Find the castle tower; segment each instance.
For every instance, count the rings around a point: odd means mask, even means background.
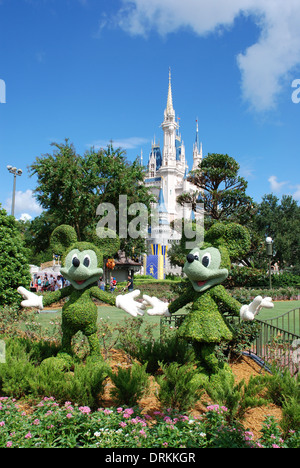
[[[196,135],[195,142],[193,148],[193,167],[192,169],[193,171],[197,169],[202,160],[203,156],[202,147],[202,143],[203,142],[199,143],[199,135],[198,120],[195,122],[197,123],[196,130]]]
[[[165,186],[164,194],[166,207],[170,217],[169,221],[173,221],[176,216],[176,176],[177,172],[176,155],[177,151],[176,146],[176,139],[179,126],[175,119],[175,112],[173,106],[171,78],[171,71],[169,71],[169,86],[168,91],[167,106],[164,112],[164,120],[161,126],[164,133],[164,142],[162,164],[160,171],[160,173],[164,180]]]

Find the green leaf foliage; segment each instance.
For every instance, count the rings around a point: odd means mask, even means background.
[[[20,296],[17,292],[17,287],[22,286],[28,288],[30,282],[29,267],[27,257],[27,251],[24,246],[21,235],[14,217],[8,216],[5,210],[2,209],[0,204],[0,305],[8,305],[16,302],[20,302]]]

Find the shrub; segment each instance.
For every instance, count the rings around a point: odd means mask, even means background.
[[[0,365],[0,394],[3,395],[13,396],[16,398],[20,398],[32,393],[31,383],[34,379],[35,375],[35,368],[30,361],[30,355],[26,353],[25,345],[16,340],[9,340],[6,344],[6,362]]]
[[[156,378],[160,388],[158,394],[159,399],[165,407],[175,408],[181,411],[185,411],[191,408],[195,402],[199,400],[202,394],[202,389],[199,388],[199,384],[197,378],[197,371],[193,365],[181,365],[175,362],[171,363],[167,365],[161,362],[159,363],[163,371],[163,375]]]
[[[228,278],[226,282],[230,288],[238,287],[257,288],[267,288],[269,285],[269,278],[268,274],[264,271],[253,268],[245,267],[234,266],[231,270]],[[279,288],[294,287],[299,289],[300,285],[300,275],[295,275],[291,273],[285,272],[284,273],[272,274],[272,284],[275,289]]]
[[[233,339],[229,342],[221,342],[216,348],[216,353],[220,361],[225,361],[229,362],[235,357],[239,358],[245,350],[250,349],[252,344],[256,338],[260,336],[261,325],[257,321],[249,322],[243,321],[241,322],[235,318],[231,317],[228,317],[227,320],[230,324],[230,326],[233,331]]]
[[[61,401],[69,400],[77,403],[94,407],[99,403],[99,399],[104,389],[104,382],[108,375],[108,367],[103,361],[90,358],[87,359],[86,363],[75,363],[69,356],[70,362],[70,367],[66,368],[64,359],[60,363],[59,358],[51,357],[45,360],[39,365],[43,357],[49,356],[52,349],[49,343],[30,343],[29,340],[21,339],[9,339],[6,344],[6,363],[0,365],[0,394],[18,398],[26,396],[36,397],[41,396],[52,396]]]
[[[266,375],[267,387],[267,394],[270,399],[277,405],[282,406],[285,401],[285,398],[295,397],[300,405],[300,377],[299,375],[295,378],[291,376],[290,371],[288,368],[282,370],[277,367],[273,364],[271,367],[271,375]]]
[[[127,333],[125,341],[124,336],[120,339],[124,350],[133,358],[137,359],[141,364],[147,364],[146,369],[147,373],[155,374],[158,370],[160,366],[159,361],[164,363],[177,362],[181,364],[191,362],[194,358],[193,350],[187,341],[179,337],[178,338],[177,330],[171,330],[167,327],[163,327],[159,341],[154,339],[151,328],[149,330],[145,337],[138,333]]]
[[[291,431],[300,432],[300,406],[299,397],[295,396],[289,396],[284,398],[284,401],[282,407],[282,420],[280,421],[280,425],[286,437]]]
[[[204,387],[207,393],[214,402],[226,407],[228,411],[226,416],[230,421],[241,420],[244,418],[246,411],[250,408],[265,405],[267,402],[266,398],[262,398],[257,395],[265,388],[265,383],[264,379],[260,377],[250,378],[248,384],[243,380],[236,384],[235,384],[233,375],[225,368],[219,372],[219,374],[211,378],[211,380],[204,383]]]
[[[114,400],[116,404],[124,404],[130,406],[137,405],[138,402],[147,391],[149,387],[149,381],[148,376],[146,372],[146,365],[142,366],[135,362],[132,366],[126,369],[120,367],[116,373],[110,371],[109,375],[115,387],[111,389],[110,393]]]
[[[45,361],[39,368],[35,380],[32,384],[35,394],[39,396],[52,396],[59,401],[62,402],[69,400],[75,404],[96,408],[103,393],[104,389],[104,384],[109,372],[108,366],[101,361],[98,361],[93,358],[89,358],[86,363],[76,363],[72,372],[63,372],[60,367],[54,365],[52,360]]]
[[[0,204],[0,250],[1,254],[0,259],[0,305],[9,305],[15,303],[21,304],[21,297],[17,292],[17,287],[22,286],[28,288],[30,281],[29,267],[27,257],[27,251],[24,246],[15,218],[7,215],[6,211],[2,209]]]

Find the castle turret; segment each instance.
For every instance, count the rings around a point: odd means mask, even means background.
[[[202,145],[202,141],[200,144],[199,139],[199,135],[198,120],[195,122],[197,123],[196,130],[196,135],[195,142],[193,148],[193,166],[192,170],[196,170],[201,162],[203,157]]]

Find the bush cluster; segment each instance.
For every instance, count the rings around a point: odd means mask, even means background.
[[[121,407],[109,409],[100,408],[94,413],[89,406],[73,405],[69,400],[60,406],[53,397],[45,397],[33,406],[29,413],[14,399],[5,397],[0,399],[0,448],[142,448],[210,448],[298,448],[300,440],[299,434],[291,432],[284,442],[282,438],[277,422],[269,418],[265,422],[260,440],[254,440],[253,433],[246,431],[237,424],[233,426],[229,424],[226,417],[228,410],[225,406],[211,405],[207,407],[207,411],[202,419],[192,418],[170,409],[156,412],[152,415],[142,414],[138,409]]]
[[[65,367],[54,366],[52,359],[60,352],[59,337],[39,336],[39,330],[31,323],[21,331],[13,324],[16,317],[12,310],[11,327],[4,337],[6,345],[6,362],[0,365],[0,447],[180,447],[276,447],[293,447],[300,443],[300,408],[299,379],[292,378],[288,371],[279,371],[253,378],[247,384],[243,381],[236,385],[227,361],[231,355],[238,356],[246,343],[250,342],[257,331],[235,325],[238,332],[230,349],[219,350],[219,357],[223,362],[223,371],[210,378],[197,368],[194,354],[190,345],[178,337],[176,329],[164,329],[159,340],[154,338],[152,329],[148,328],[141,332],[142,320],[131,320],[131,326],[117,326],[115,330],[109,330],[103,323],[100,332],[104,330],[106,351],[103,356],[108,358],[112,345],[118,345],[127,355],[127,366],[112,369],[106,359],[87,357],[84,340],[78,335],[76,353]],[[254,441],[251,435],[240,426],[248,409],[273,402],[282,407],[282,421],[266,421],[260,441]],[[155,415],[155,424],[138,410],[139,403],[149,389],[150,379],[155,379],[158,399],[162,409],[160,413]],[[204,402],[207,395],[214,404],[210,405],[201,419],[196,420],[187,415],[200,399]],[[109,392],[115,407],[100,410],[105,387]],[[22,416],[22,401],[31,402],[41,398],[41,403]],[[13,397],[19,400],[13,403]],[[107,388],[108,378],[111,383]]]
[[[226,283],[229,288],[242,287],[262,289],[269,287],[269,276],[268,271],[263,271],[255,268],[245,267],[233,266],[230,272]],[[281,272],[277,274],[272,274],[272,284],[274,288],[285,288],[290,287],[297,288],[299,291],[300,285],[300,275],[296,275],[288,272]]]

